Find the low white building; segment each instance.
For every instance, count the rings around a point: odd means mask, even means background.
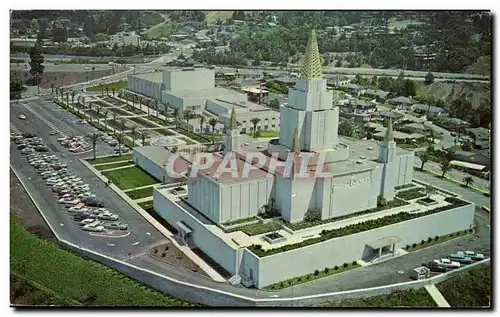
[[[136,31],[126,32],[123,31],[112,35],[110,37],[110,44],[111,46],[115,45],[115,44],[119,46],[126,45],[130,45],[139,46],[140,44],[140,35],[136,34]]]

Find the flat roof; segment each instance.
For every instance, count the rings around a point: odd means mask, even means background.
[[[164,91],[166,93],[179,98],[199,98],[214,99],[218,97],[239,96],[244,96],[244,94],[230,90],[225,88],[217,87],[213,87],[215,88],[201,89],[188,90],[170,91]],[[246,100],[246,95],[245,98]]]
[[[176,155],[163,147],[159,146],[150,145],[150,146],[137,147],[132,150],[144,156],[153,163],[159,167],[164,167],[166,163],[168,163],[171,156]],[[183,173],[187,171],[187,167],[190,165],[189,162],[181,157],[176,157],[174,164],[174,171],[178,173]]]
[[[161,72],[150,72],[152,73],[136,74],[131,75],[129,76],[147,80],[152,82],[159,83],[163,83],[163,73]]]
[[[244,109],[250,111],[263,111],[270,110],[270,108],[251,102],[245,100],[244,102],[239,99],[235,100],[231,100],[232,96],[231,95],[227,97],[226,96],[222,96],[218,98],[212,98],[209,100],[227,109],[232,109],[233,107],[238,110],[239,109]],[[240,97],[244,96],[244,94],[239,94],[239,98]],[[239,112],[237,112],[238,116]]]

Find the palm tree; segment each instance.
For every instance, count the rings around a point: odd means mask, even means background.
[[[178,130],[178,124],[179,110],[178,108],[174,108],[174,118],[176,127]]]
[[[54,88],[55,86],[52,82],[51,87],[51,94],[54,94]]]
[[[109,112],[108,110],[105,110],[103,114],[104,116],[105,132],[108,133],[107,124],[107,118],[108,118],[107,116]]]
[[[424,169],[424,164],[428,161],[430,160],[430,154],[427,152],[420,152],[419,157],[422,163],[421,164],[421,171],[425,170]]]
[[[189,121],[191,117],[192,113],[192,109],[190,108],[188,108],[183,112],[184,118],[186,121],[187,127],[186,125],[186,130],[189,130]]]
[[[99,139],[99,134],[95,133],[93,133],[92,135],[91,133],[90,139],[92,143],[93,149],[93,157],[95,160],[96,156],[96,145]]]
[[[126,126],[126,122],[127,120],[123,118],[122,117],[119,121],[120,126],[121,134],[123,134]]]
[[[216,126],[218,122],[217,118],[214,117],[209,119],[208,123],[212,128],[212,143],[214,143],[215,131],[215,126]]]
[[[146,130],[142,130],[138,133],[140,133],[141,141],[142,141],[142,145],[145,146],[146,142],[146,139],[148,135],[148,132]]]
[[[138,126],[137,125],[133,125],[130,129],[131,130],[132,140],[133,142],[132,147],[135,147],[135,140],[136,132],[138,128]]]
[[[121,146],[124,140],[123,133],[121,133],[116,136],[116,139],[118,143],[119,149],[118,147],[119,151],[119,156],[121,156],[122,155],[121,150]]]
[[[118,116],[118,114],[114,113],[113,114],[113,134],[116,135],[116,120]]]
[[[256,135],[257,129],[257,124],[262,120],[258,118],[253,118],[249,121],[253,124],[253,136],[255,139]]]
[[[71,91],[72,103],[73,105],[74,103],[74,101],[76,92],[73,90]]]
[[[100,116],[100,112],[102,109],[102,107],[97,105],[96,109],[97,119],[97,123],[99,123]]]
[[[68,90],[66,93],[66,102],[68,106],[70,105],[69,100],[70,93]]]
[[[159,114],[159,104],[157,99],[155,99],[154,103],[155,105],[156,117],[158,120]]]
[[[465,176],[463,179],[464,184],[465,182],[466,187],[468,187],[474,183],[474,179],[470,176]]]
[[[446,160],[443,160],[440,165],[441,170],[442,172],[442,176],[440,177],[444,178],[446,173],[451,169],[450,161]]]
[[[77,103],[80,104],[81,102],[81,96],[78,96],[77,99]],[[74,105],[73,103],[73,113],[74,111],[75,103]]]
[[[84,95],[82,98],[82,106],[85,107],[85,104],[86,98]],[[78,113],[80,113],[80,107],[78,110]]]
[[[59,93],[60,91],[61,97],[61,101],[63,104],[64,94],[64,89],[60,88]]]
[[[107,85],[105,89],[106,89],[106,96],[109,96],[109,88]]]
[[[149,118],[150,115],[150,108],[152,105],[152,101],[147,101],[147,100],[143,103],[146,105],[147,109],[147,114]]]
[[[203,133],[203,125],[206,121],[206,118],[203,116],[202,115],[199,119],[200,127],[200,133]]]

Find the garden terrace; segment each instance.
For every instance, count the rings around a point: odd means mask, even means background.
[[[125,116],[129,116],[133,115],[129,112],[117,107],[114,107],[106,109],[114,113]]]
[[[257,245],[253,244],[247,248],[259,257],[263,257],[303,247],[340,237],[354,234],[378,228],[413,219],[464,206],[468,205],[469,203],[454,197],[448,197],[444,200],[451,205],[448,205],[439,207],[420,213],[414,213],[402,212],[376,219],[369,220],[344,227],[330,230],[324,230],[321,232],[319,237],[311,238],[298,243],[286,245],[276,248],[264,250],[261,245]]]
[[[126,104],[123,102],[111,96],[104,96],[106,97],[100,98],[108,102],[120,107]]]
[[[172,132],[165,128],[158,128],[153,130],[165,136],[173,136],[176,134]]]
[[[357,268],[362,267],[355,261],[351,263],[345,263],[341,266],[336,266],[332,268],[326,268],[322,270],[316,270],[316,271],[306,275],[285,280],[281,282],[275,283],[265,287],[264,289],[269,290],[278,290],[293,286],[329,276],[351,270]]]
[[[108,91],[111,92],[113,88],[115,88],[115,92],[127,88],[128,84],[128,82],[126,81],[120,81],[112,83],[96,86],[89,88],[87,88],[87,91],[92,92],[100,92],[104,91],[105,94],[106,92],[106,88],[108,88]]]
[[[272,221],[267,223],[263,223],[261,220],[259,223],[251,224],[243,226],[239,226],[234,228],[228,229],[222,229],[227,233],[235,232],[237,231],[241,231],[250,236],[254,236],[257,235],[271,232],[279,230],[281,227],[281,222],[277,221]]]
[[[224,226],[230,226],[242,224],[253,221],[257,220],[257,218],[255,217],[248,217],[250,218],[245,218],[232,221],[229,221],[221,224]]]
[[[145,112],[138,109],[130,105],[126,105],[124,108],[124,109],[137,115],[144,115],[145,113]]]
[[[460,231],[443,236],[440,236],[430,237],[426,240],[422,240],[419,244],[415,243],[411,245],[407,245],[405,248],[406,251],[410,252],[429,247],[438,244],[443,243],[452,239],[469,234],[473,233],[473,229],[470,229],[466,230]]]
[[[310,221],[309,222],[305,221],[294,223],[286,223],[285,226],[291,230],[296,231],[321,225],[329,223],[347,219],[369,214],[403,206],[409,204],[401,199],[397,199],[386,203],[386,205],[366,210],[347,215],[339,217],[322,220]]]
[[[416,185],[412,183],[410,183],[408,184],[400,185],[395,187],[395,189],[396,191],[409,188],[415,187]]]
[[[403,191],[399,191],[395,196],[406,201],[424,197],[426,196],[425,189],[426,188],[417,187],[419,188],[414,188],[405,190]]]
[[[121,167],[132,165],[134,165],[134,162],[132,161],[128,161],[124,162],[121,162],[109,164],[101,165],[94,166],[94,168],[100,171]]]

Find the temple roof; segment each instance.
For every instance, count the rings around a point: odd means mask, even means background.
[[[386,132],[385,136],[384,141],[394,141],[394,138],[392,124],[392,118],[389,117],[388,120]]]
[[[233,106],[231,114],[230,127],[229,126],[230,130],[232,130],[237,129],[237,124],[235,108]]]
[[[305,54],[305,56],[301,70],[301,79],[313,79],[322,77],[321,68],[321,64],[316,34],[313,28],[310,33]]]

